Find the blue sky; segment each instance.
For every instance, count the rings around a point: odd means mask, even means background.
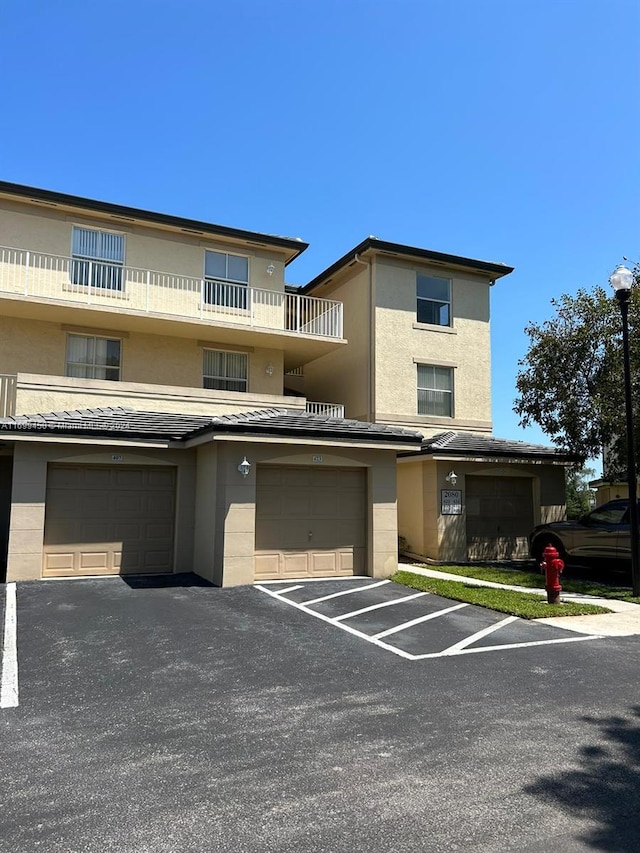
[[[640,110],[639,59],[640,5],[636,0],[273,0],[133,0],[102,3],[85,0],[5,0],[0,10],[0,78],[4,81],[0,142],[0,178],[243,228],[302,237],[312,245],[289,269],[289,281],[303,284],[368,234],[445,252],[507,262],[517,271],[496,285],[492,293],[494,432],[501,437],[546,441],[539,429],[522,431],[512,410],[517,362],[526,352],[525,324],[550,317],[552,296],[605,282],[621,257],[640,258]]]

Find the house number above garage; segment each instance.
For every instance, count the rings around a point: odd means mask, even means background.
[[[323,463],[324,459],[322,455],[313,455],[312,458],[312,462],[315,463]]]

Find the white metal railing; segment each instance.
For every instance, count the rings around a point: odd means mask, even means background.
[[[306,412],[312,414],[328,415],[329,417],[340,418],[344,418],[345,412],[345,406],[341,404],[314,402],[307,401],[306,406]]]
[[[0,417],[8,417],[15,414],[16,396],[16,383],[17,379],[16,375],[0,374]]]
[[[0,294],[11,294],[23,297],[102,307],[114,307],[145,313],[164,314],[180,318],[228,322],[271,329],[297,332],[306,335],[341,339],[343,335],[343,312],[341,303],[319,298],[268,290],[206,278],[198,278],[126,266],[109,262],[60,256],[0,246]]]

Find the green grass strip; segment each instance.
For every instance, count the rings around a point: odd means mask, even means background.
[[[498,583],[543,589],[545,584],[544,575],[540,572],[534,572],[480,565],[453,566],[445,565],[432,565],[423,567],[452,574]],[[631,588],[612,586],[595,582],[575,580],[561,575],[560,580],[563,590],[582,595],[590,595],[598,597],[640,603],[640,597],[633,597]]]
[[[534,594],[494,588],[473,586],[460,581],[443,580],[415,574],[401,570],[394,574],[390,580],[413,589],[430,592],[447,598],[480,606],[526,619],[533,619],[552,616],[568,616],[598,614],[611,612],[606,608],[594,605],[570,602],[553,605],[548,604],[545,599]]]

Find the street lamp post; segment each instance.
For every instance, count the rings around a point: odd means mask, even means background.
[[[621,310],[623,334],[623,351],[626,421],[627,445],[627,475],[629,499],[630,525],[631,565],[633,596],[640,596],[640,568],[639,545],[640,541],[637,506],[637,482],[634,443],[633,409],[632,402],[628,323],[628,311],[633,281],[633,272],[624,266],[618,266],[610,278],[610,282],[613,288]]]

